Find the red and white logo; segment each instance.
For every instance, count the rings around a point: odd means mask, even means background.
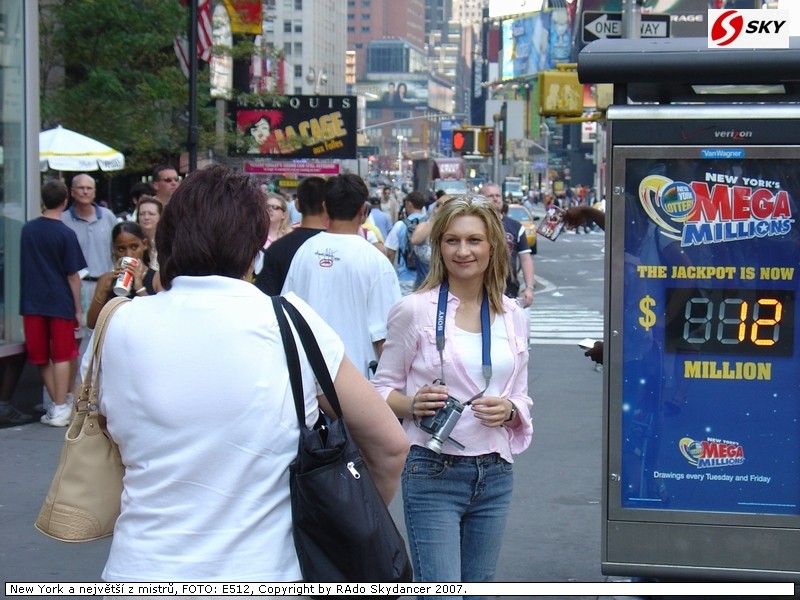
[[[708,23],[708,48],[788,48],[791,25],[789,21],[793,15],[788,11],[780,9],[749,9],[745,10],[725,9],[710,9]]]

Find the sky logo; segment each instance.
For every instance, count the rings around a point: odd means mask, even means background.
[[[796,20],[799,16],[783,9],[762,9],[742,10],[710,9],[709,13],[708,26],[708,48],[746,48],[753,49],[776,48],[789,48],[789,39],[792,26],[790,22],[793,16]]]

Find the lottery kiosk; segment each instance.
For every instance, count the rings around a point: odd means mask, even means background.
[[[607,109],[608,155],[605,366],[604,373],[604,461],[602,567],[605,574],[653,577],[674,580],[800,581],[800,317],[800,151],[800,44],[783,50],[708,50],[704,39],[606,40],[588,45],[579,56],[578,71],[582,83],[614,83],[614,104]]]

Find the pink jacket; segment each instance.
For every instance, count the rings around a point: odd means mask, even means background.
[[[392,389],[412,395],[421,387],[440,377],[440,358],[435,341],[435,321],[439,288],[424,292],[410,294],[393,306],[389,313],[387,337],[373,384],[385,399]],[[480,424],[468,406],[450,436],[466,446],[464,451],[451,444],[444,445],[446,454],[474,456],[496,452],[509,462],[514,462],[511,455],[522,453],[529,445],[532,438],[532,424],[530,414],[532,401],[528,394],[527,374],[529,325],[527,318],[517,303],[504,297],[505,313],[495,318],[504,318],[514,360],[513,372],[509,380],[502,385],[501,397],[507,398],[517,406],[519,418],[518,426],[489,428]],[[460,300],[450,293],[448,300],[445,333],[444,363],[448,389],[451,396],[463,402],[481,391],[467,374],[451,335],[455,327],[455,314]],[[411,418],[403,418],[403,425],[412,444],[423,445],[430,438],[430,434],[417,427]]]

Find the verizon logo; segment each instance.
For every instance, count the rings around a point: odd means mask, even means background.
[[[717,138],[730,139],[737,140],[748,139],[753,137],[753,131],[735,130],[729,130],[727,131],[715,131],[713,135]]]

